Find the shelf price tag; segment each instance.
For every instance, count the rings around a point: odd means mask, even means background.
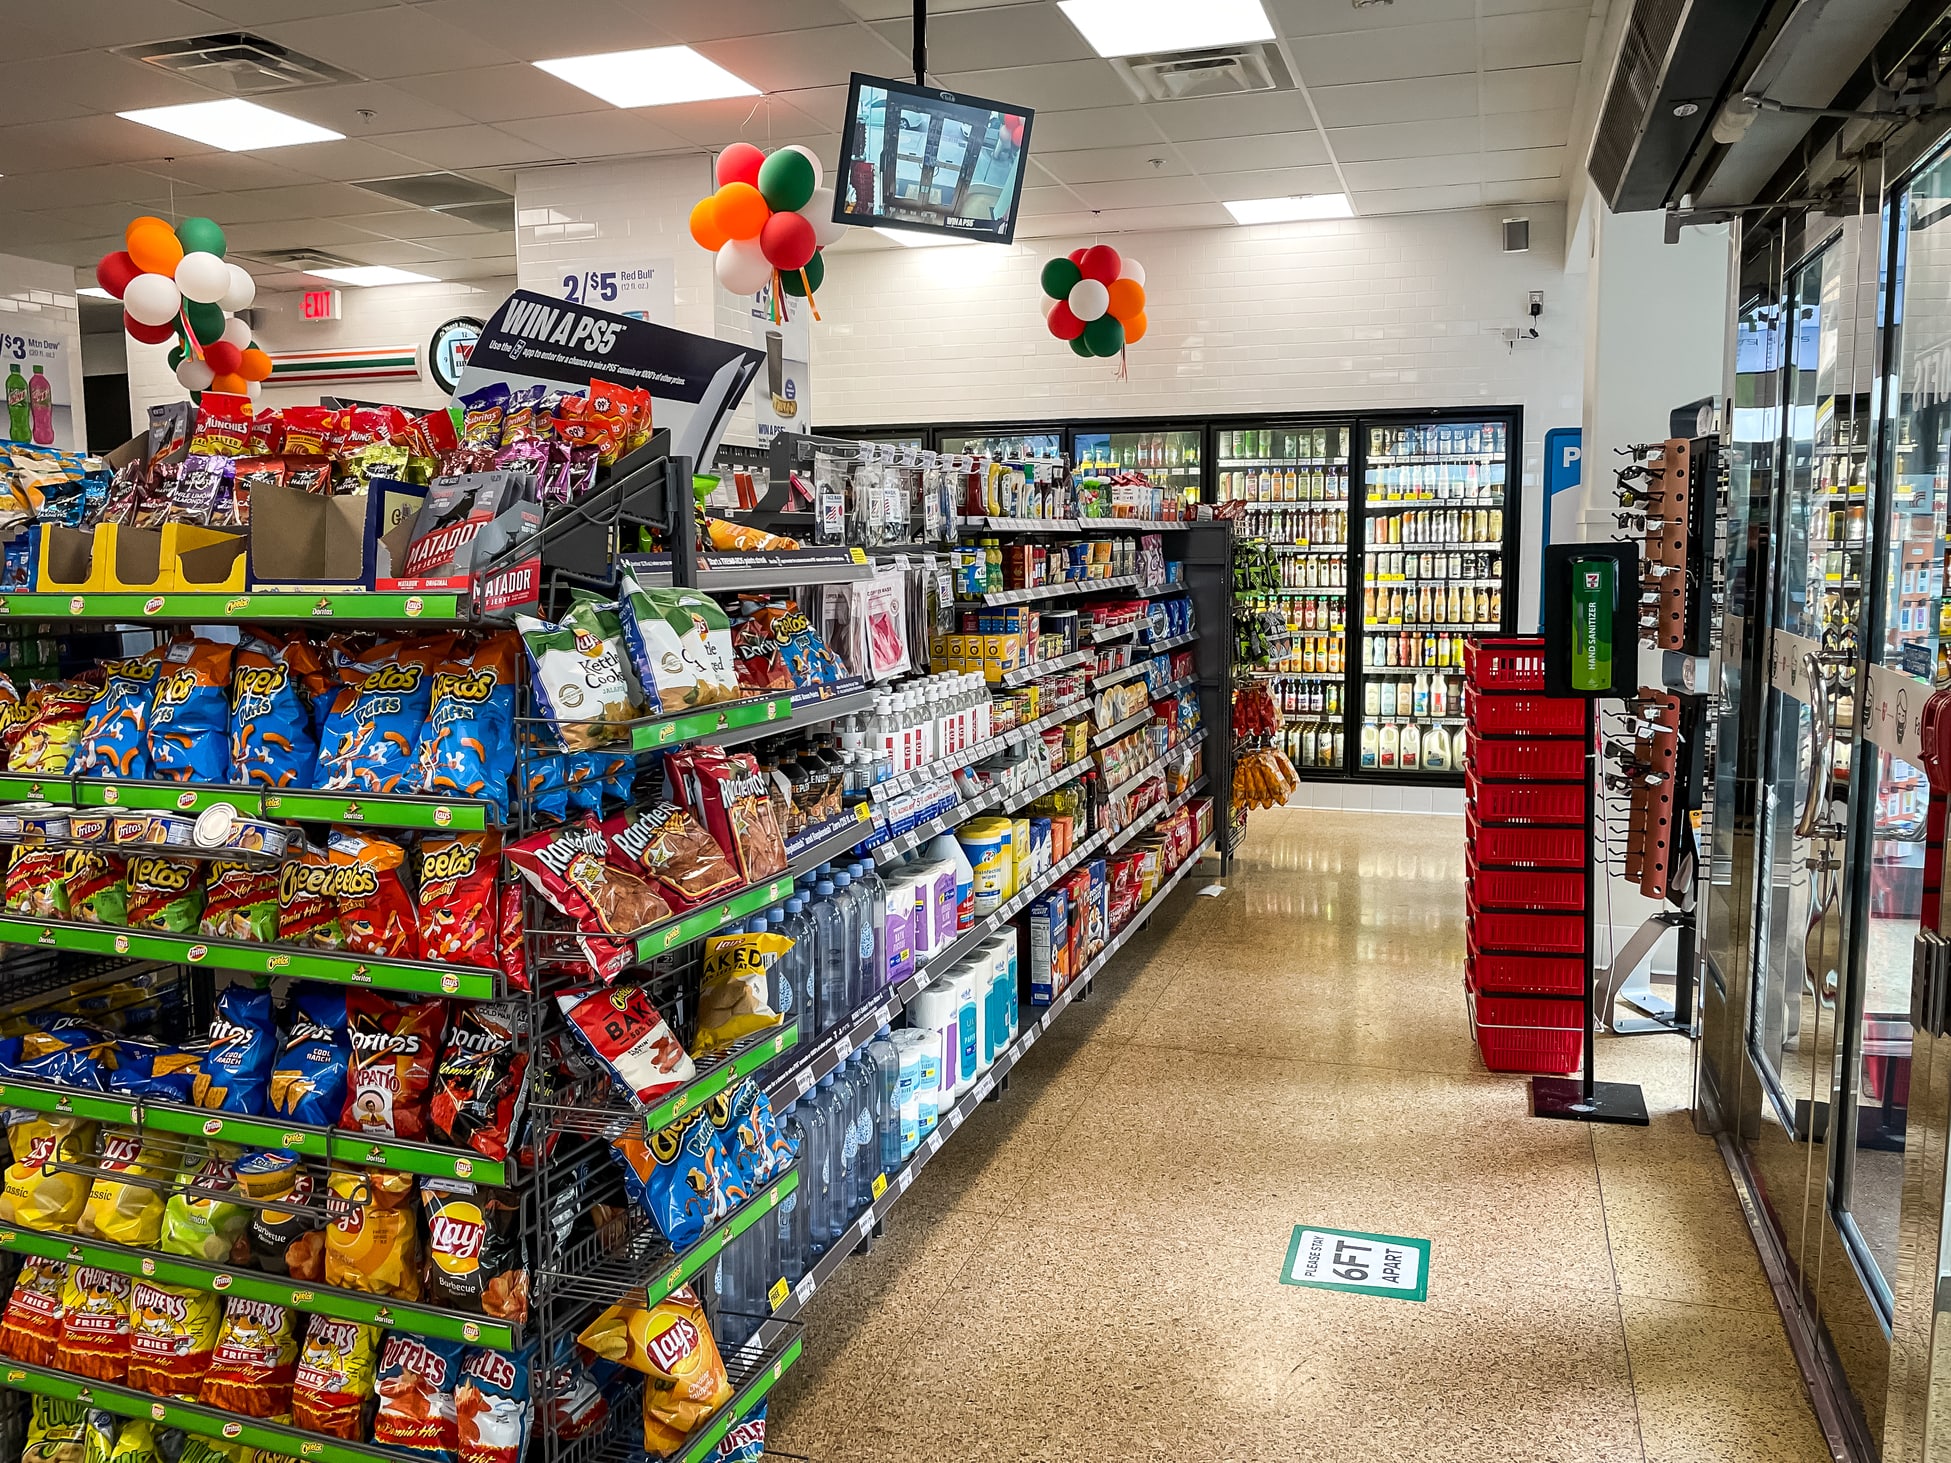
[[[888,1179],[886,1173],[880,1173],[874,1180],[871,1186],[871,1192],[873,1200],[878,1200],[884,1196],[888,1187]]]
[[[768,1298],[770,1309],[775,1312],[782,1306],[791,1293],[791,1289],[783,1277],[775,1282],[768,1292]]]

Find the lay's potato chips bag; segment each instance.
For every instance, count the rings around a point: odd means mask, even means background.
[[[460,647],[434,671],[430,714],[422,749],[425,765],[422,786],[427,793],[442,796],[480,798],[494,806],[496,821],[507,821],[508,790],[515,766],[514,721],[517,678],[520,672],[521,643],[511,631],[488,636],[470,647]]]
[[[167,1285],[148,1279],[135,1280],[130,1305],[131,1341],[127,1385],[160,1397],[197,1401],[214,1350],[221,1319],[222,1297],[202,1289]]]
[[[330,1177],[332,1223],[326,1229],[324,1281],[329,1285],[407,1300],[418,1300],[421,1295],[421,1252],[413,1200],[415,1187],[412,1175],[378,1170],[365,1172],[333,1172]]]
[[[248,637],[235,649],[231,685],[230,756],[239,781],[277,788],[310,786],[319,752],[305,689],[314,684],[322,690],[325,685],[323,669],[311,647],[297,640],[281,644],[269,638]]]
[[[150,764],[157,779],[203,783],[230,781],[230,688],[233,646],[201,639],[176,641],[165,648],[149,711],[147,741]]]
[[[419,750],[430,709],[435,671],[448,657],[454,637],[437,635],[408,641],[384,641],[353,657],[343,669],[347,683],[337,692],[321,730],[316,784],[323,789],[379,793],[411,792],[420,790]]]
[[[6,1169],[4,1189],[0,1191],[0,1221],[42,1231],[72,1233],[76,1229],[87,1200],[89,1181],[85,1175],[50,1169],[56,1160],[79,1165],[87,1163],[96,1143],[96,1123],[76,1118],[26,1114],[9,1126],[8,1136],[15,1161]]]
[[[152,1247],[160,1237],[166,1202],[166,1191],[133,1180],[164,1180],[173,1174],[181,1156],[181,1144],[165,1134],[134,1128],[111,1127],[103,1130],[96,1166],[99,1171],[92,1183],[78,1225],[80,1234],[138,1248]]]
[[[106,681],[88,708],[70,768],[77,775],[114,778],[148,778],[151,774],[146,732],[159,665],[155,651],[133,659],[105,663]]]

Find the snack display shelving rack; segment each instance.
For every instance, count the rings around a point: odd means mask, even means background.
[[[504,1349],[535,1345],[531,1385],[538,1416],[553,1401],[553,1350],[605,1306],[629,1297],[647,1306],[704,1277],[729,1243],[772,1216],[802,1181],[791,1166],[677,1253],[641,1218],[600,1236],[587,1223],[590,1208],[622,1193],[602,1151],[620,1119],[658,1129],[753,1076],[778,1105],[802,1095],[902,1012],[927,986],[1089,858],[1121,848],[1208,788],[1219,831],[1231,770],[1212,763],[1225,746],[1230,614],[1196,548],[1231,537],[1224,523],[1035,520],[1034,532],[1187,532],[1186,582],[1142,586],[1134,576],[1051,586],[1023,598],[1192,593],[1198,630],[1136,651],[1137,661],[1195,644],[1204,725],[1111,790],[1123,794],[1182,752],[1204,747],[1207,774],[1116,830],[1099,826],[1031,884],[817,1041],[801,1042],[791,1024],[740,1041],[644,1112],[617,1106],[602,1093],[531,1089],[534,1162],[447,1147],[10,1079],[0,1083],[0,1104],[180,1137],[295,1152],[320,1174],[375,1168],[507,1189],[518,1206],[531,1288],[526,1319],[479,1314],[72,1235],[0,1227],[0,1256],[41,1256],[433,1338]],[[0,1005],[29,1000],[83,976],[148,970],[180,984],[198,1021],[210,1011],[220,972],[264,979],[289,977],[522,1006],[532,1053],[560,1026],[556,982],[535,976],[521,990],[500,971],[0,913]],[[734,565],[696,554],[688,461],[666,457],[661,433],[656,452],[627,459],[591,499],[545,523],[532,543],[543,613],[573,586],[610,583],[636,530],[649,525],[667,534],[674,581],[724,593],[844,582],[874,572],[862,551]],[[172,631],[193,625],[251,623],[414,630],[491,627],[465,595],[254,593],[239,595],[1,595],[0,617]],[[495,828],[474,800],[0,774],[0,802],[197,813],[223,802],[242,816],[383,830],[469,832]],[[692,1019],[699,941],[786,898],[800,875],[873,840],[872,816],[883,796],[792,848],[781,875],[629,934],[639,972],[675,1027]],[[403,1455],[375,1443],[344,1440],[0,1358],[0,1388],[57,1398],[314,1463],[397,1463]],[[856,684],[823,696],[761,696],[625,725],[631,753],[656,752],[699,741],[732,744],[871,710],[875,693]],[[923,1165],[1157,909],[1214,843],[1209,836],[1048,1006],[1028,1012],[1020,1035],[902,1168],[875,1181],[875,1203],[848,1233],[866,1236]],[[723,1347],[734,1395],[673,1456],[700,1463],[801,1356],[797,1316],[813,1287],[775,1288],[773,1314],[745,1345]],[[634,1452],[639,1422],[629,1387],[613,1385],[607,1425],[574,1441],[537,1426],[526,1456],[535,1463],[590,1463]],[[1094,770],[1089,755],[1027,785],[995,788],[874,850],[886,862],[989,808],[1021,806]],[[968,764],[1090,711],[1085,697],[971,749]],[[537,896],[528,893],[527,969],[562,936],[544,929]],[[527,798],[516,797],[503,833],[510,842],[542,825]],[[1094,749],[1149,723],[1150,709],[1092,735]],[[1082,653],[1017,673],[1013,685],[1083,664]],[[858,1241],[822,1258],[822,1280]],[[518,720],[533,719],[528,687],[521,687]],[[1009,592],[981,603],[1021,603]]]

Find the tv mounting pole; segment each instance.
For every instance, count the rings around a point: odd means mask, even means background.
[[[914,0],[913,21],[913,59],[915,71],[915,83],[917,87],[925,87],[926,54],[927,0]]]

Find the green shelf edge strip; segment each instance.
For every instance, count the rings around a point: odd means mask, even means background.
[[[760,1375],[732,1398],[713,1421],[691,1439],[672,1463],[700,1463],[712,1456],[720,1439],[735,1426],[744,1420],[799,1358],[803,1347],[803,1337],[795,1335],[791,1341]]]
[[[96,1121],[268,1149],[286,1149],[306,1157],[413,1173],[419,1176],[461,1179],[501,1187],[511,1181],[510,1164],[470,1152],[312,1127],[282,1126],[272,1118],[257,1118],[160,1103],[149,1104],[101,1093],[20,1082],[0,1082],[0,1103],[6,1107],[76,1116]]]
[[[51,802],[73,807],[195,813],[220,803],[232,806],[240,815],[322,822],[342,822],[368,826],[479,831],[487,826],[485,803],[464,799],[449,800],[383,796],[354,797],[305,789],[275,790],[219,784],[173,784],[80,777],[38,778],[0,775],[0,803]]]
[[[631,727],[632,750],[654,750],[736,729],[777,722],[783,724],[792,721],[793,709],[791,696],[778,696],[759,701],[700,711]]]
[[[251,946],[147,930],[0,916],[0,943],[161,961],[267,976],[290,976],[379,989],[478,1000],[495,999],[496,973],[472,968],[426,967],[327,951],[309,950],[274,944]]]
[[[343,1441],[255,1419],[236,1417],[202,1405],[171,1401],[123,1387],[9,1360],[0,1363],[0,1386],[82,1404],[128,1418],[146,1419],[200,1436],[260,1448],[309,1463],[399,1463],[404,1455],[391,1449]]]
[[[800,1179],[795,1165],[773,1181],[752,1200],[744,1204],[727,1220],[676,1257],[672,1267],[646,1286],[645,1306],[655,1306],[698,1274],[732,1242],[760,1221],[774,1215],[780,1202],[796,1192]]]
[[[294,620],[331,622],[336,620],[440,623],[464,620],[460,595],[443,593],[425,594],[385,593],[356,590],[317,593],[264,591],[255,593],[82,591],[78,592],[40,591],[0,595],[0,616],[45,617],[52,619],[96,619],[135,622],[166,620],[213,621]]]
[[[705,1102],[798,1043],[796,1027],[782,1027],[771,1036],[729,1060],[703,1073],[686,1086],[645,1113],[642,1118],[648,1129],[655,1130],[663,1127]]]
[[[80,1263],[127,1276],[282,1305],[309,1313],[506,1350],[516,1345],[513,1327],[502,1321],[467,1316],[250,1271],[203,1265],[182,1258],[66,1235],[11,1229],[0,1231],[0,1249],[49,1259]]]

